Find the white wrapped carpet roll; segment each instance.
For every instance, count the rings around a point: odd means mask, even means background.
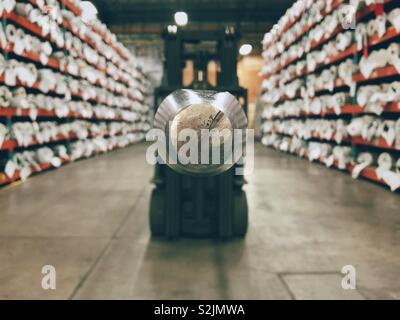
[[[12,92],[10,103],[11,106],[16,108],[25,109],[29,108],[29,102],[27,96],[26,91],[24,87],[19,87]]]
[[[352,77],[355,72],[356,72],[357,68],[357,66],[352,59],[347,59],[347,60],[339,65],[338,71],[338,75],[343,81],[344,79],[345,84],[350,87],[353,83],[353,79]]]
[[[358,89],[357,96],[357,102],[360,106],[365,108],[371,101],[371,98],[374,93],[379,92],[382,90],[380,86],[378,85],[373,85],[369,86],[363,86]]]
[[[384,120],[379,127],[377,132],[377,136],[380,136],[385,139],[386,143],[391,147],[394,143],[396,139],[396,133],[395,128],[396,122],[393,120]]]
[[[388,63],[389,63],[396,68],[397,72],[400,73],[400,44],[394,42],[388,47],[387,52],[388,58]]]
[[[38,71],[35,66],[35,65],[31,63],[27,64],[20,63],[16,68],[16,70],[17,76],[21,83],[27,85],[28,87],[32,87],[34,85],[38,78]]]
[[[357,49],[360,50],[362,49],[364,44],[367,39],[367,25],[364,23],[358,23],[356,29],[355,34],[357,45]]]
[[[3,144],[4,140],[5,140],[8,133],[8,130],[6,126],[1,123],[0,124],[0,149]]]
[[[353,35],[352,32],[347,32],[343,33],[339,33],[337,37],[336,38],[335,45],[336,43],[336,48],[341,51],[343,51],[347,49],[350,45],[351,44]],[[334,53],[329,53],[332,54]]]
[[[23,30],[21,29],[17,29],[16,34],[15,33],[13,44],[14,42],[13,51],[14,53],[18,55],[22,55],[27,48],[29,39],[26,36]]]
[[[39,163],[50,163],[54,155],[53,151],[50,148],[46,147],[42,147],[44,148],[39,148],[36,153],[37,161],[38,159]]]
[[[9,107],[11,102],[12,96],[12,95],[8,87],[4,86],[0,86],[0,108],[3,107]]]
[[[24,17],[28,17],[30,12],[33,8],[33,7],[31,4],[27,3],[16,3],[14,9],[17,14],[22,16]]]
[[[61,158],[64,159],[68,159],[69,157],[67,152],[67,148],[63,145],[58,145],[54,148],[56,156]]]
[[[396,163],[394,158],[388,153],[382,153],[378,159],[378,167],[376,170],[377,177],[381,179],[390,187],[391,191],[394,191],[400,188],[400,174],[398,170],[400,165],[400,158]]]
[[[384,67],[389,64],[391,60],[391,56],[388,50],[384,49],[380,49],[382,50],[376,50],[372,52],[371,53],[367,58],[363,55],[359,63],[360,71],[365,78],[369,79],[374,70]]]
[[[16,60],[12,59],[6,63],[6,67],[4,73],[4,81],[6,85],[11,86],[15,86],[17,83],[17,76],[16,69],[18,65],[18,63]]]
[[[312,142],[309,144],[308,151],[308,158],[310,162],[311,162],[320,158],[322,153],[321,144],[319,143]]]
[[[396,149],[400,150],[400,118],[398,119],[397,120],[395,124],[395,143]]]
[[[400,158],[398,158],[394,166],[395,168],[395,172],[398,174],[400,174]]]
[[[358,178],[360,174],[364,169],[373,164],[374,160],[374,158],[372,154],[367,152],[363,152],[358,155],[356,160],[356,164],[353,169],[351,174],[353,179],[354,179]]]
[[[388,19],[393,27],[395,27],[396,31],[399,32],[400,32],[400,8],[395,8],[389,13],[388,18]]]
[[[386,15],[382,15],[368,22],[367,27],[367,35],[370,37],[377,35],[377,36],[382,37],[386,32]]]
[[[7,12],[5,13],[10,13],[14,10],[16,3],[16,1],[14,0],[2,0],[2,5],[3,11]]]
[[[342,170],[345,170],[347,166],[351,161],[351,149],[350,147],[336,146],[333,148],[333,152],[334,160],[338,161],[337,162],[338,168]]]
[[[365,125],[361,134],[362,138],[368,141],[372,141],[376,136],[377,138],[377,132],[381,124],[381,120],[377,118],[373,118],[371,122],[365,123]]]
[[[3,50],[4,49],[8,46],[9,43],[8,42],[7,36],[2,24],[0,24],[0,46]]]
[[[392,156],[388,153],[385,152],[380,154],[377,160],[377,169],[375,170],[377,175],[379,179],[382,179],[382,174],[387,171],[389,171],[391,170],[394,163],[394,158],[393,160]]]
[[[347,126],[347,132],[348,132],[350,136],[359,136],[362,134],[363,130],[363,129],[368,123],[372,121],[373,118],[369,116],[365,116],[367,117],[361,117],[352,119],[351,123]]]

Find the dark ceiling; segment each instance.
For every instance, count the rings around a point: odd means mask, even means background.
[[[265,0],[188,0],[184,1],[172,0],[92,0],[98,7],[105,22],[111,24],[136,23],[154,23],[154,22],[167,24],[173,22],[173,13],[177,11],[186,11],[193,22],[227,22],[231,23],[242,22],[276,22],[294,0],[275,0],[271,1]]]
[[[294,1],[292,0],[187,0],[183,1],[175,0],[91,0],[98,8],[101,20],[107,24],[113,31],[119,34],[136,34],[142,37],[146,35],[150,37],[160,34],[160,32],[166,25],[174,23],[173,16],[176,11],[186,11],[189,17],[189,23],[186,27],[187,29],[206,30],[213,31],[228,25],[236,26],[241,32],[246,41],[251,42],[257,46],[262,39],[263,34],[283,15],[286,10]]]

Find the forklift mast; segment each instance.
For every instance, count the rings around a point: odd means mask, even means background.
[[[183,88],[183,70],[186,65],[186,61],[193,60],[195,80],[189,87],[195,89],[196,82],[202,82],[202,87],[206,87],[217,91],[227,91],[236,96],[241,102],[246,113],[247,111],[247,89],[240,87],[238,81],[237,72],[238,46],[239,34],[235,31],[234,27],[227,27],[218,32],[179,30],[175,33],[166,31],[163,33],[164,43],[164,71],[161,86],[155,89],[155,100],[157,107],[167,95],[177,89]],[[217,74],[217,83],[214,88],[207,80],[207,66],[210,61],[216,61],[219,65],[219,70]],[[198,51],[197,45],[201,44],[203,41],[214,45],[210,51]],[[189,44],[193,45],[194,52],[187,52]],[[203,75],[202,81],[199,80],[199,74]]]
[[[179,173],[173,170],[164,164],[156,164],[153,181],[155,187],[152,193],[150,207],[150,228],[153,236],[164,236],[170,239],[177,238],[181,236],[200,237],[214,237],[224,239],[235,237],[244,237],[247,231],[248,217],[247,201],[245,193],[242,189],[244,182],[243,176],[235,176],[235,166],[227,171],[214,176],[196,176]],[[188,60],[193,61],[194,71],[194,80],[187,88],[198,90],[228,91],[240,101],[245,112],[247,112],[247,90],[239,86],[237,74],[237,47],[239,36],[233,27],[228,27],[218,32],[214,32],[179,30],[175,32],[165,32],[163,36],[165,41],[164,57],[164,73],[162,83],[155,91],[155,100],[156,108],[170,94],[176,90],[184,88],[183,83],[183,70]],[[209,61],[216,61],[219,65],[216,86],[212,86],[207,80],[207,69]]]

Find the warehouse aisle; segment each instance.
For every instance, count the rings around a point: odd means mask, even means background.
[[[400,198],[381,187],[365,181],[353,181],[348,175],[256,145],[256,174],[250,177],[246,189],[249,197],[251,218],[249,234],[245,241],[220,242],[204,240],[181,240],[176,243],[150,239],[147,219],[152,167],[146,164],[144,158],[146,145],[141,144],[92,159],[71,164],[58,170],[37,176],[22,184],[0,189],[0,298],[53,298],[92,299],[96,298],[129,299],[166,298],[185,299],[230,299],[385,298],[400,298],[400,284],[397,276],[400,269]],[[357,290],[341,290],[341,267],[352,264],[357,270]],[[57,290],[41,289],[42,265],[54,265],[57,273]]]

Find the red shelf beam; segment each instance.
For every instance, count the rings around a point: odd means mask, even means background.
[[[20,175],[18,169],[11,178],[7,177],[4,173],[0,173],[0,185],[3,185],[12,183],[20,179]],[[37,173],[45,171],[49,169],[53,168],[51,164],[47,163],[41,163],[40,166],[41,170],[39,171],[32,167],[32,173]],[[62,159],[62,165],[64,165],[72,161],[71,160],[70,158],[66,158],[68,159]],[[116,146],[106,152],[111,151],[118,149],[120,147]],[[94,154],[96,155],[104,153],[105,152],[101,152]],[[80,158],[83,159],[85,158]]]
[[[43,38],[42,31],[40,27],[35,24],[30,22],[30,21],[23,17],[15,14],[14,12],[9,12],[11,13],[5,14],[3,12],[3,18],[7,19],[17,24],[25,29],[30,31],[38,36]]]
[[[317,139],[321,141],[330,142],[336,142],[335,139],[336,135],[334,133],[331,139],[326,139],[322,137],[317,133],[316,132],[312,132],[311,135],[311,139]],[[298,137],[296,132],[294,135],[292,135],[288,134],[277,131],[275,131],[275,133],[286,136],[293,137]],[[341,142],[342,143],[351,143],[351,139],[347,137],[344,137]],[[300,138],[304,140],[310,140],[308,139]]]
[[[376,168],[372,167],[368,167],[361,171],[360,176],[364,178],[378,183],[387,186],[387,184],[381,179],[379,179],[376,173]],[[340,169],[338,165],[338,163],[335,159],[333,166],[337,169],[338,169],[342,171],[346,171],[351,174],[355,166],[354,164],[348,164],[346,165],[346,169]],[[314,160],[321,164],[325,165],[324,161],[325,160],[321,158]],[[299,157],[306,159],[308,159],[307,153],[302,156]],[[280,151],[279,149],[275,149],[274,147],[270,146],[272,148],[276,150]],[[298,156],[300,155],[295,154],[294,155]]]
[[[15,149],[16,148],[22,148],[29,147],[37,145],[42,145],[55,142],[59,142],[69,140],[77,139],[77,135],[73,133],[72,133],[67,137],[63,135],[59,134],[58,134],[56,138],[46,142],[42,143],[38,142],[35,138],[29,145],[23,146],[19,146],[17,140],[13,139],[14,140],[5,140],[3,144],[0,149],[1,150],[7,150],[11,151]]]
[[[385,107],[384,112],[391,113],[400,113],[400,103],[398,102],[393,102],[389,104]]]
[[[368,167],[364,169],[363,169],[360,174],[360,177],[362,177],[375,182],[382,184],[387,185],[382,179],[379,179],[376,173],[376,169],[373,167]],[[349,164],[348,172],[351,174],[355,166],[354,164],[350,165]]]
[[[377,69],[371,74],[369,78],[365,78],[361,73],[359,73],[353,76],[353,81],[359,83],[357,82],[362,82],[370,80],[375,79],[393,76],[400,75],[394,66],[389,66],[381,68]]]
[[[349,114],[353,115],[358,114],[363,112],[363,108],[357,105],[348,104],[341,107],[341,113],[339,114]],[[328,111],[324,114],[327,115],[334,115],[336,114],[333,109],[328,109]]]
[[[46,117],[58,119],[64,119],[69,118],[85,120],[91,120],[96,119],[94,120],[111,121],[121,121],[130,122],[118,117],[120,118],[113,119],[97,117],[96,116],[89,118],[82,117],[82,116],[73,112],[71,112],[65,117],[61,117],[63,118],[58,117],[54,111],[50,111],[45,109],[38,109],[37,116],[38,117]],[[7,117],[5,118],[18,117],[29,117],[30,115],[30,110],[28,109],[17,109],[12,107],[9,107],[5,108],[0,108],[0,116]]]
[[[348,104],[341,107],[341,112],[339,115],[345,114],[354,115],[363,114],[367,114],[361,106],[357,105]],[[387,105],[384,109],[385,114],[386,113],[400,113],[400,104],[396,102],[392,102]],[[319,114],[316,114],[303,112],[302,111],[298,117],[318,116],[323,117],[327,115],[336,115],[336,114],[332,108],[330,108],[325,112],[323,112]],[[292,118],[296,118],[296,116],[293,116],[285,114],[286,115],[273,117],[271,120],[278,119]]]
[[[2,145],[0,145],[0,150],[12,150],[14,149],[16,145],[16,141],[14,140],[7,140],[3,141]]]
[[[384,138],[378,138],[371,141],[364,140],[361,136],[354,136],[356,137],[352,137],[352,144],[356,145],[360,145],[371,146],[386,149],[400,151],[400,149],[397,149],[395,145],[396,144],[389,145]]]
[[[18,81],[17,82],[16,86],[22,86],[26,88],[39,90],[39,82],[35,82],[33,86],[32,87],[28,87]],[[83,99],[83,94],[80,92],[72,92],[71,95],[77,98]],[[106,103],[97,98],[92,98],[88,100],[91,101],[93,101],[97,103]],[[130,95],[127,96],[133,101],[140,102],[140,101],[137,97]],[[4,83],[5,82],[4,75],[0,76],[0,83]],[[50,91],[50,92],[55,93],[54,91]],[[118,94],[121,96],[124,96],[120,94]],[[129,108],[125,108],[128,110],[129,110]]]
[[[0,173],[0,185],[3,185],[12,183],[18,181],[20,178],[20,173],[17,169],[14,174],[11,178],[6,176],[4,173]],[[35,167],[31,166],[32,174],[48,170],[48,169],[52,168],[52,165],[49,163],[41,163],[40,165],[39,163],[40,170],[37,170]],[[62,159],[62,165],[63,165],[70,162],[71,161],[68,157],[68,159]]]
[[[34,146],[46,145],[47,144],[57,142],[69,141],[78,139],[78,137],[76,133],[71,133],[67,136],[65,136],[61,134],[58,134],[56,138],[46,142],[42,143],[39,142],[35,139],[33,139],[32,143],[28,145],[24,146],[19,146],[17,140],[13,139],[14,140],[5,140],[1,146],[0,145],[0,150],[6,150],[11,151],[15,149],[16,148],[24,148]],[[109,138],[115,136],[119,136],[123,134],[123,132],[121,131],[117,131],[119,132],[115,132],[112,136],[110,133],[102,134],[95,134],[89,133],[88,137],[86,138],[95,138],[100,137]],[[137,132],[136,130],[134,131],[130,131],[127,133],[133,133]]]
[[[41,63],[40,59],[40,55],[36,53],[30,52],[24,52],[21,56],[35,62]],[[46,62],[45,66],[49,66],[56,69],[60,70],[60,65],[59,61],[53,58],[49,58],[47,64]],[[13,53],[13,44],[9,44],[6,48],[3,49],[4,51],[9,53]]]
[[[361,176],[368,179],[382,184],[386,184],[382,179],[378,178],[377,174],[375,169],[371,167],[367,167],[361,172]]]
[[[80,9],[75,6],[70,0],[61,0],[61,1],[65,6],[67,8],[77,16],[80,16],[81,14],[81,13]]]
[[[400,32],[396,32],[398,31],[392,26],[388,28],[385,34],[381,37],[375,35],[369,38],[368,42],[368,46],[373,46],[392,39],[398,36],[400,36]]]

